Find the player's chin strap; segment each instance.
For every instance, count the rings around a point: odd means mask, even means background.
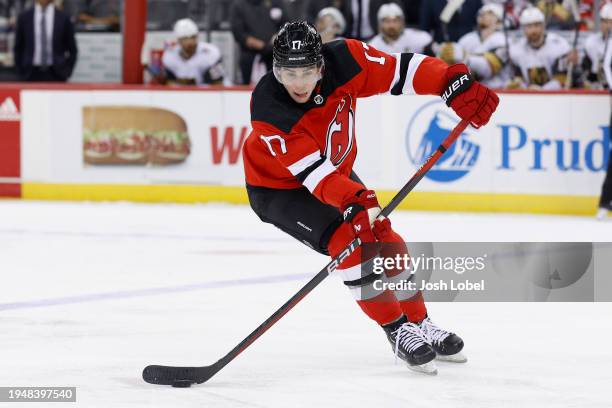
[[[142,375],[145,381],[152,384],[171,385],[178,387],[188,387],[192,384],[205,382],[233,360],[269,329],[326,278],[330,274],[334,272],[343,261],[360,247],[361,243],[360,238],[355,238],[339,255],[334,258],[306,284],[257,328],[224,356],[212,365],[196,367],[186,367],[151,365],[144,369]],[[386,217],[399,205],[440,158],[459,137],[469,124],[468,120],[462,120],[450,133],[442,143],[421,166],[412,177],[380,212],[377,217]]]

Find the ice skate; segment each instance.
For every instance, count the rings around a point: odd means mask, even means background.
[[[404,315],[397,321],[383,326],[389,340],[396,356],[403,360],[408,364],[408,369],[430,375],[436,375],[438,370],[433,361],[436,357],[436,353],[432,347],[427,343],[426,338],[417,324],[409,322]]]
[[[457,335],[451,332],[449,332],[439,327],[427,317],[420,323],[419,327],[426,337],[427,340],[436,353],[436,360],[459,363],[463,363],[467,362],[467,358],[461,351],[464,346],[463,340]]]

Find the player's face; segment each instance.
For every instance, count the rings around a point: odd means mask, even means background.
[[[488,11],[479,14],[477,20],[478,25],[480,29],[485,29],[493,27],[497,25],[498,24],[498,20],[494,13]]]
[[[198,41],[197,36],[193,36],[189,37],[185,37],[181,38],[178,40],[181,47],[184,53],[188,55],[192,55],[195,51],[197,46]]]
[[[402,18],[398,16],[393,17],[389,17],[385,18],[381,21],[381,30],[384,35],[392,39],[397,39],[402,33],[404,29],[404,23]]]
[[[304,67],[282,67],[278,69],[278,80],[282,83],[293,100],[299,103],[304,103],[308,101],[320,77],[321,69],[315,65]]]
[[[604,35],[608,35],[612,30],[612,19],[601,19],[601,30]]]
[[[543,23],[534,23],[532,24],[528,24],[524,26],[524,32],[530,45],[535,46],[540,46],[543,40],[545,32],[545,28]]]

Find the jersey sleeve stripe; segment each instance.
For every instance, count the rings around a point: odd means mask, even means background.
[[[297,176],[305,170],[317,162],[321,160],[321,155],[319,151],[316,151],[304,157],[288,167],[288,169],[292,175]]]
[[[396,59],[400,63],[396,63],[396,67],[395,74],[390,91],[391,95],[400,95],[405,84],[407,73],[413,54],[411,53],[404,53],[400,54],[395,54]]]
[[[325,157],[320,157],[318,160],[306,168],[300,173],[296,175],[296,177],[302,184],[308,177],[308,176],[324,163],[326,159]]]
[[[333,165],[329,159],[322,157],[321,160],[322,160],[321,164],[315,163],[313,170],[306,176],[302,182],[305,187],[311,192],[313,192],[321,181],[327,176],[335,171],[336,167]]]
[[[412,54],[410,59],[408,68],[406,76],[406,80],[403,88],[401,93],[403,94],[412,95],[416,94],[414,86],[414,79],[417,71],[422,62],[425,60],[426,56],[421,54]]]

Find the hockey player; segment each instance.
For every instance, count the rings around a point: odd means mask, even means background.
[[[506,63],[507,59],[507,53],[505,37],[501,29],[503,17],[503,7],[497,4],[492,3],[483,6],[478,13],[477,19],[478,29],[465,35],[456,43],[443,43],[438,52],[438,57],[450,64],[464,62],[477,79],[487,86],[493,88],[503,88],[510,78],[509,67]]]
[[[381,51],[388,53],[416,53],[428,55],[433,55],[432,46],[433,37],[428,33],[421,30],[405,27],[404,14],[401,8],[395,3],[389,3],[381,6],[378,11],[377,16],[379,27],[379,34],[372,38],[369,44]]]
[[[510,46],[510,58],[515,70],[515,78],[506,86],[511,89],[522,88],[550,90],[562,90],[566,78],[568,65],[572,52],[572,48],[566,40],[554,32],[546,32],[545,25],[545,16],[538,8],[530,7],[521,12],[520,23],[526,36]]]
[[[331,41],[341,38],[346,28],[346,20],[340,11],[334,7],[325,7],[318,12],[315,26],[320,34],[324,44]]]
[[[612,210],[612,152],[611,150],[608,160],[608,165],[606,174],[602,188],[599,204],[599,210],[596,216],[600,219],[604,219]],[[607,88],[612,91],[612,38],[610,38],[610,23],[612,18],[612,14],[609,8],[611,4],[606,4],[602,10],[602,18],[606,18],[607,22],[601,24],[608,24],[609,28],[606,43],[604,47],[605,51],[604,51],[602,63],[605,75],[605,80],[607,83]],[[612,132],[612,114],[611,112],[610,124],[610,128]],[[612,141],[612,133],[609,134]]]
[[[472,79],[466,65],[447,66],[442,60],[410,53],[388,55],[358,40],[336,40],[324,45],[314,27],[307,22],[298,21],[285,24],[278,33],[273,46],[274,70],[264,76],[253,91],[251,102],[251,118],[252,130],[243,147],[243,156],[248,194],[251,206],[262,221],[272,224],[320,253],[336,257],[357,235],[364,243],[385,242],[381,256],[406,254],[405,242],[392,228],[389,218],[377,217],[380,207],[375,192],[368,189],[352,170],[356,158],[355,115],[357,98],[386,93],[393,95],[410,94],[445,95],[447,104],[462,118],[468,120],[476,127],[486,125],[500,101],[494,92]],[[378,275],[361,273],[361,250],[358,249],[341,263],[338,272],[364,312],[383,328],[397,355],[404,360],[415,370],[432,374],[437,371],[432,360],[437,357],[462,362],[463,341],[460,337],[435,325],[428,316],[421,293],[394,292],[376,289],[374,283]],[[410,270],[388,270],[386,275],[394,279],[409,279]]]
[[[187,85],[218,84],[222,84],[224,79],[224,72],[221,53],[215,45],[198,41],[198,26],[190,19],[181,19],[176,22],[174,26],[174,34],[177,39],[178,43],[165,50],[162,58],[162,62],[168,82],[176,84]]]
[[[585,57],[583,63],[583,67],[586,74],[586,82],[589,88],[594,89],[600,89],[607,88],[608,86],[605,76],[603,65],[604,56],[606,53],[610,37],[610,32],[612,29],[612,4],[608,3],[600,11],[600,21],[601,28],[600,32],[591,34],[585,41]]]

